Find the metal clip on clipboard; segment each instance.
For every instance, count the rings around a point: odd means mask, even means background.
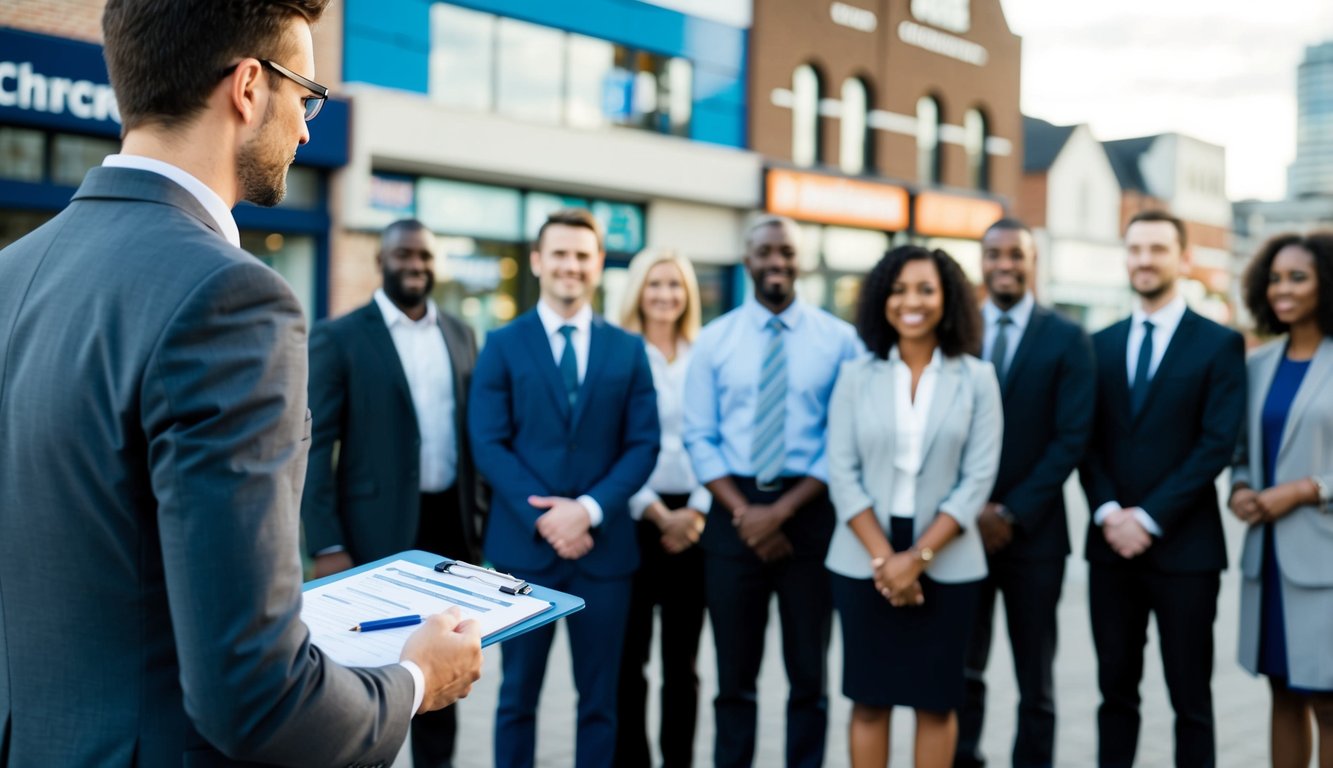
[[[511,575],[461,561],[451,560],[445,560],[433,566],[435,571],[449,574],[457,577],[473,579],[497,588],[503,593],[511,595],[527,595],[531,593],[532,589],[528,583]]]

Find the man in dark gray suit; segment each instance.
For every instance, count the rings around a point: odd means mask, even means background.
[[[467,394],[477,353],[473,331],[460,320],[440,310],[430,296],[435,280],[436,238],[419,220],[403,219],[384,229],[376,259],[384,282],[367,305],[340,318],[319,323],[312,330],[310,348],[310,406],[314,423],[305,491],[301,507],[306,547],[315,560],[315,576],[323,576],[414,548],[478,563],[485,494],[474,467],[466,433]],[[420,716],[413,724],[412,745],[414,768],[447,768],[453,761],[457,719],[454,706]]]
[[[400,664],[374,669],[343,669],[312,645],[301,618],[298,507],[310,429],[306,406],[306,349],[301,308],[281,278],[241,249],[230,207],[242,199],[272,206],[284,195],[286,169],[328,90],[299,73],[314,74],[311,31],[328,0],[109,0],[103,21],[106,58],[125,128],[122,152],[90,172],[68,209],[0,254],[0,643],[0,765],[16,768],[75,765],[386,765],[398,752],[413,712],[439,709],[466,694],[481,671],[479,631],[451,615],[434,615],[407,641]]]

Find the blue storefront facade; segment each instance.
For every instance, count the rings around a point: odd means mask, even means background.
[[[54,216],[70,200],[87,170],[118,149],[122,125],[99,45],[0,26],[0,248]],[[329,175],[347,164],[349,113],[347,101],[330,100],[312,127],[312,140],[298,151],[288,179],[288,197],[280,206],[266,210],[244,203],[234,210],[244,246],[286,276],[312,318],[326,314],[331,220],[328,201]]]

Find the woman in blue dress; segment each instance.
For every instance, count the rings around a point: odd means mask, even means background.
[[[1245,298],[1260,333],[1280,337],[1256,350],[1248,360],[1249,407],[1234,466],[1230,509],[1248,526],[1241,558],[1242,584],[1240,662],[1250,673],[1267,675],[1272,693],[1271,755],[1274,768],[1309,765],[1313,749],[1312,719],[1318,728],[1320,768],[1333,768],[1333,505],[1333,309],[1333,231],[1306,236],[1286,235],[1271,239],[1254,258],[1245,277]]]

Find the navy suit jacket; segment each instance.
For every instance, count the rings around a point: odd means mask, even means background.
[[[518,573],[541,571],[558,561],[555,551],[536,531],[536,521],[545,512],[528,503],[529,496],[592,497],[602,506],[602,524],[591,530],[595,547],[575,564],[585,574],[602,577],[627,576],[639,566],[634,524],[628,513],[628,499],[644,485],[655,466],[660,438],[656,393],[642,340],[595,317],[591,325],[589,359],[575,405],[571,408],[543,326],[534,309],[489,335],[473,374],[469,422],[475,465],[493,487],[491,514],[484,540],[485,555],[495,564]]]
[[[1092,337],[1098,362],[1098,394],[1093,436],[1080,474],[1092,512],[1109,500],[1127,507],[1143,507],[1164,533],[1136,560],[1162,572],[1207,572],[1226,568],[1226,555],[1215,478],[1229,465],[1246,407],[1246,371],[1243,337],[1187,309],[1149,385],[1147,397],[1137,417],[1131,416],[1126,354],[1131,321],[1126,318]],[[1107,545],[1099,527],[1090,523],[1086,545],[1087,560],[1107,564],[1122,561]]]
[[[1048,309],[1037,305],[1022,336],[1002,388],[1005,428],[999,470],[991,500],[1005,505],[1015,517],[1014,539],[996,555],[1018,559],[1060,559],[1070,553],[1063,485],[1083,457],[1092,426],[1095,397],[1095,363],[1090,340],[1078,325]]]

